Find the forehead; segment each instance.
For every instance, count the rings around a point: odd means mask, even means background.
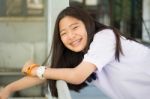
[[[82,21],[74,17],[68,16],[66,16],[60,20],[59,25],[63,24],[67,24],[77,22],[78,22]]]
[[[82,21],[74,17],[68,16],[66,16],[60,20],[59,24],[59,28],[62,29],[66,27],[78,24],[83,23]]]

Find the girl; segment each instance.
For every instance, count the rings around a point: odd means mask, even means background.
[[[51,64],[47,65],[46,67],[42,66],[38,66],[37,64],[29,63],[25,64],[22,70],[27,76],[19,80],[8,85],[4,89],[0,94],[1,99],[6,99],[12,92],[36,85],[46,81],[47,80],[49,84],[52,95],[57,97],[57,92],[55,84],[57,80],[65,80],[68,84],[69,88],[78,91],[84,87],[90,82],[100,89],[108,96],[113,99],[148,99],[150,96],[150,72],[149,74],[150,68],[150,49],[147,47],[137,42],[122,36],[118,30],[114,28],[106,26],[97,22],[93,20],[91,16],[82,9],[74,7],[68,7],[62,11],[58,16],[56,21],[54,33],[53,42],[51,53],[52,56],[47,59],[51,58]]]

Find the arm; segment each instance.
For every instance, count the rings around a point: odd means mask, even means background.
[[[40,80],[40,79],[36,77],[32,77],[26,76],[22,78],[7,85],[0,93],[0,99],[7,99],[9,96],[11,94],[16,91],[17,91],[27,88],[32,87],[32,86],[40,84],[44,82],[44,80]]]
[[[34,77],[26,76],[18,80],[13,82],[6,86],[6,88],[9,88],[11,92],[13,92],[28,88],[42,83],[45,81],[43,80],[38,79],[40,78]]]
[[[47,79],[62,80],[64,80],[69,83],[75,84],[79,84],[86,80],[87,77],[96,70],[96,66],[93,64],[86,62],[81,62],[79,65],[74,68],[48,68],[45,70],[44,77]],[[35,73],[37,68],[34,68],[33,71],[33,75],[36,75],[36,73]]]

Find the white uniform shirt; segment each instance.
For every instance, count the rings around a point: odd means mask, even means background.
[[[96,65],[97,69],[96,72],[95,70],[97,76],[97,80],[93,81],[94,85],[101,89],[108,96],[113,99],[150,99],[150,49],[147,47],[134,41],[128,40],[123,37],[121,37],[121,42],[122,48],[124,55],[120,55],[120,62],[116,61],[115,58],[115,49],[116,43],[115,36],[112,30],[108,29],[104,29],[96,34],[95,35],[93,40],[88,51],[84,56],[84,60],[82,61],[86,61]]]

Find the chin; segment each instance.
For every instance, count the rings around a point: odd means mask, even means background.
[[[71,51],[78,52],[82,52],[84,50],[82,49],[75,49]]]
[[[81,52],[81,50],[74,50],[74,52]]]

